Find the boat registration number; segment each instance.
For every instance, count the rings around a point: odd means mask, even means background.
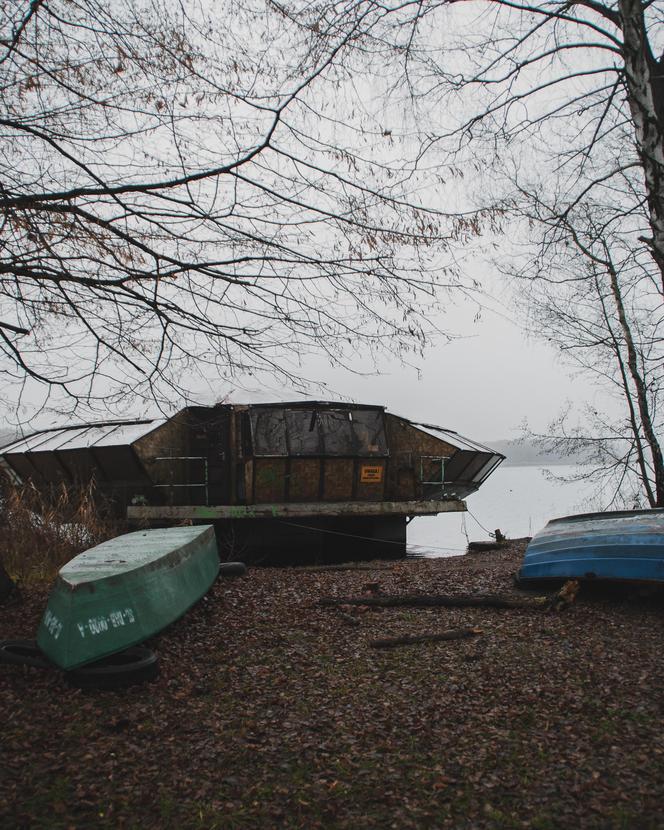
[[[133,609],[129,608],[111,611],[108,615],[102,615],[90,618],[86,621],[77,623],[77,627],[81,637],[100,635],[110,630],[136,623],[136,617]]]
[[[63,624],[53,612],[48,608],[45,613],[43,623],[48,632],[50,633],[54,640],[58,640],[63,628]]]

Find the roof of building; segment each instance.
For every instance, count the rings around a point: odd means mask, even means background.
[[[412,426],[414,426],[432,436],[446,441],[462,450],[467,450],[475,452],[479,452],[490,453],[494,455],[500,455],[504,458],[502,454],[484,445],[460,435],[458,432],[434,425],[415,422],[405,418]]]
[[[16,440],[0,449],[1,454],[79,449],[130,444],[166,422],[165,418],[150,420],[118,421],[58,427],[42,430]]]
[[[170,419],[163,418],[122,421],[111,421],[52,427],[15,440],[0,449],[0,454],[80,449],[108,446],[129,445],[163,424]],[[221,403],[216,406],[246,406],[251,409],[308,408],[385,411],[385,406],[328,401],[302,400],[270,403]],[[440,426],[417,422],[401,416],[396,416],[413,426],[462,450],[502,455],[486,446],[465,437],[455,431]]]

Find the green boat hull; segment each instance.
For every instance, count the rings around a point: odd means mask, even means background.
[[[66,671],[90,663],[144,641],[180,617],[207,592],[217,577],[220,565],[214,531],[211,525],[138,531],[105,542],[79,555],[60,570],[37,634],[37,643],[48,658]]]

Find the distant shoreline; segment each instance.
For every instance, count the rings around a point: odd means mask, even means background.
[[[579,453],[568,456],[563,456],[556,453],[541,451],[534,445],[529,443],[504,439],[487,442],[487,446],[494,450],[503,454],[506,458],[502,465],[507,466],[536,466],[540,467],[557,466],[580,466],[590,463],[586,455]]]
[[[548,457],[535,460],[512,460],[508,457],[500,466],[513,468],[520,467],[535,467],[544,468],[560,466],[586,466],[590,462],[577,459],[552,458]]]

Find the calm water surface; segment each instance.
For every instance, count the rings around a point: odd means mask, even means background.
[[[482,486],[479,491],[467,498],[468,512],[459,514],[441,514],[435,517],[422,517],[414,519],[408,527],[408,548],[411,555],[438,556],[458,555],[464,552],[468,541],[489,539],[487,530],[493,532],[497,527],[509,538],[531,536],[539,530],[552,518],[588,511],[592,508],[587,484],[561,482],[547,480],[543,468],[534,466],[504,467],[498,468]],[[550,468],[556,475],[563,476],[574,472],[574,467],[558,466]]]

